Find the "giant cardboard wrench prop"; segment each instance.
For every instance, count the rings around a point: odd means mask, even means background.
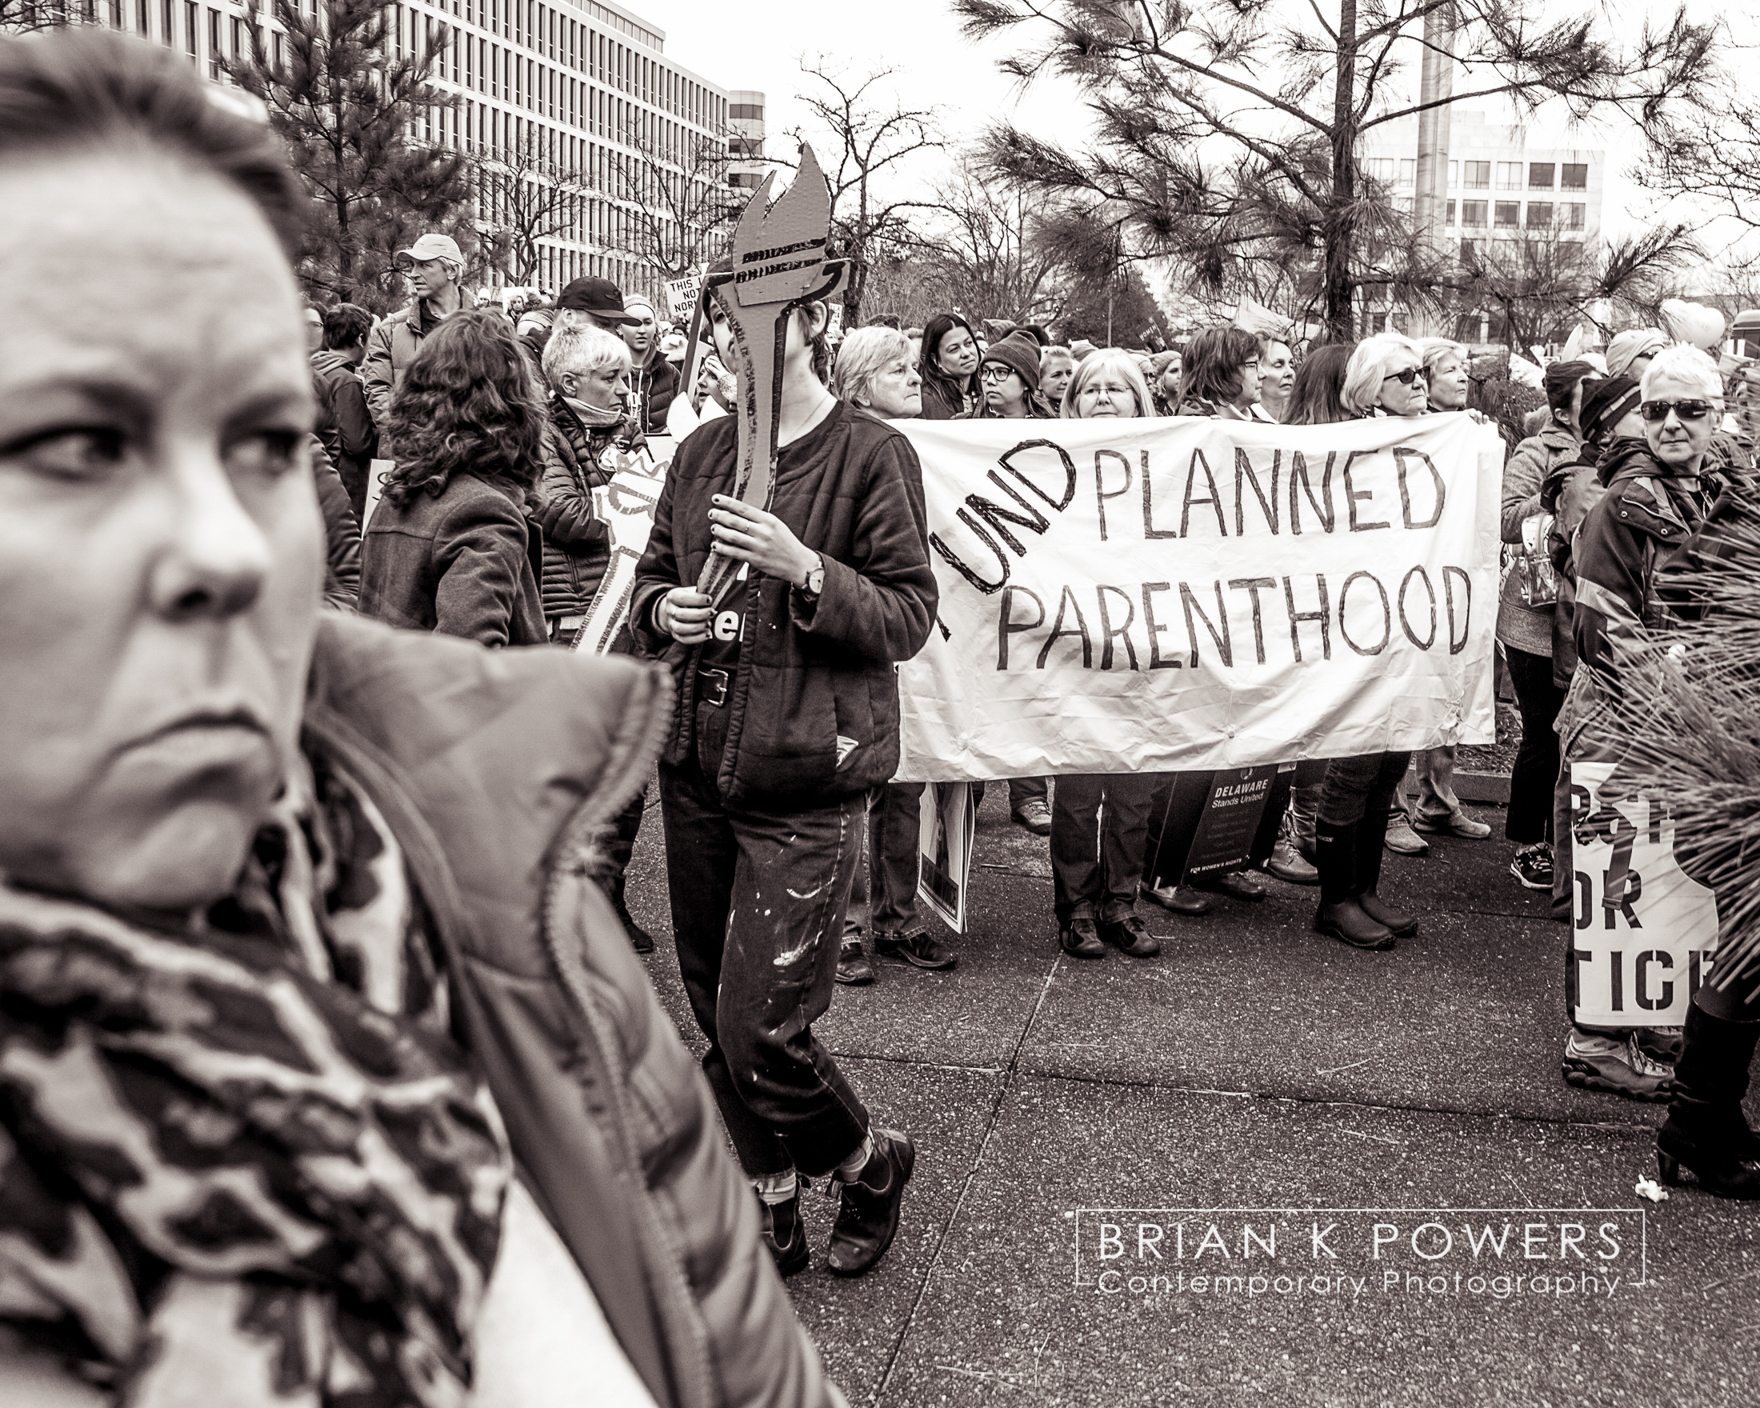
[[[725,315],[733,340],[738,386],[737,465],[732,497],[769,512],[773,498],[788,309],[802,302],[827,298],[839,288],[848,270],[848,261],[826,259],[831,213],[829,187],[810,148],[803,145],[797,177],[771,208],[766,204],[775,176],[769,173],[743,212],[732,239],[732,270],[706,276],[705,293]],[[718,606],[745,564],[714,549],[696,586]],[[695,352],[699,333],[694,327],[689,347]]]

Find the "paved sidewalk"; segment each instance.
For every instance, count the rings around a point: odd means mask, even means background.
[[[1488,842],[1435,840],[1426,860],[1388,859],[1384,892],[1427,916],[1419,934],[1388,954],[1359,953],[1309,931],[1315,892],[1275,883],[1269,901],[1186,921],[1143,907],[1165,948],[1158,960],[1071,961],[1055,947],[1046,842],[1007,823],[1003,788],[991,788],[979,820],[973,932],[956,940],[959,970],[935,975],[885,961],[874,988],[841,989],[820,1031],[881,1123],[910,1130],[921,1151],[898,1242],[876,1272],[852,1284],[821,1267],[834,1206],[814,1192],[807,1199],[816,1263],[789,1283],[796,1306],[853,1404],[1673,1405],[1750,1408],[1760,1400],[1760,1211],[1683,1190],[1656,1207],[1634,1195],[1636,1177],[1655,1174],[1652,1137],[1661,1109],[1575,1091],[1561,1082],[1563,929],[1510,877],[1499,809],[1478,811],[1496,829]],[[648,971],[697,1050],[670,946],[657,810],[638,845],[630,902],[660,941]]]

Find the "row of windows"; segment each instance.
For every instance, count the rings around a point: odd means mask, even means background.
[[[1448,189],[1490,190],[1495,168],[1497,190],[1543,190],[1586,191],[1588,184],[1588,163],[1510,162],[1472,161],[1448,162]],[[1416,158],[1369,158],[1361,163],[1365,174],[1384,185],[1408,189],[1416,187]]]
[[[1569,231],[1585,230],[1587,207],[1582,201],[1561,203],[1532,201],[1526,203],[1525,220],[1522,202],[1489,202],[1481,200],[1466,200],[1459,203],[1460,224],[1462,228],[1537,229],[1557,228]],[[1450,227],[1456,224],[1457,201],[1448,200],[1445,223]]]

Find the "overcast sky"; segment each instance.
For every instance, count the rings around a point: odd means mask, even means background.
[[[754,88],[766,92],[772,153],[784,151],[782,133],[808,118],[795,96],[805,85],[798,58],[822,53],[853,77],[884,66],[899,70],[888,82],[904,107],[941,107],[946,111],[945,137],[952,141],[970,140],[991,120],[1005,114],[1027,129],[1052,138],[1081,128],[1081,110],[1072,92],[1040,81],[1023,96],[995,70],[996,60],[1010,52],[1007,44],[976,45],[963,38],[946,0],[749,0],[733,5],[724,0],[623,0],[667,32],[666,52],[711,81],[728,88]],[[1609,182],[1603,224],[1609,235],[1625,234],[1654,218],[1647,197],[1625,175],[1638,154],[1630,132],[1592,128],[1571,130],[1563,113],[1546,113],[1529,131],[1533,145],[1601,148],[1608,153]],[[1617,33],[1634,35],[1643,16],[1659,16],[1664,7],[1641,0],[1616,0],[1602,6]],[[1758,26],[1744,5],[1693,0],[1708,12],[1721,12],[1750,39]],[[1583,0],[1546,0],[1548,10],[1581,14]]]

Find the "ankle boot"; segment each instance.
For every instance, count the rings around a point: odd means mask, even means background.
[[[1316,863],[1320,879],[1321,897],[1313,925],[1316,931],[1358,948],[1384,950],[1394,946],[1395,936],[1389,929],[1366,913],[1355,897],[1359,827],[1357,823],[1335,826],[1320,820],[1316,832]]]
[[[1288,807],[1288,814],[1292,841],[1300,856],[1311,864],[1315,863],[1318,811],[1325,783],[1315,784],[1291,788]]]
[[[809,1263],[810,1253],[800,1210],[800,1191],[798,1185],[795,1195],[780,1203],[769,1203],[759,1196],[761,1238],[772,1257],[781,1276],[786,1278],[806,1268]]]
[[[902,1132],[873,1129],[874,1151],[856,1178],[841,1184],[840,1208],[829,1243],[828,1269],[838,1276],[858,1276],[872,1267],[885,1254],[896,1234],[905,1187],[914,1169],[915,1150],[911,1140]],[[831,1186],[836,1188],[840,1182],[834,1174]]]
[[[1383,845],[1390,816],[1389,810],[1366,811],[1359,830],[1356,851],[1356,872],[1355,891],[1358,902],[1366,913],[1397,936],[1408,937],[1417,932],[1419,921],[1417,916],[1405,913],[1387,904],[1378,894],[1378,884],[1382,868]]]
[[[1718,1197],[1760,1201],[1760,1146],[1746,1121],[1741,1104],[1760,1035],[1760,1021],[1734,1021],[1713,1015],[1694,1003],[1688,1008],[1682,1052],[1677,1062],[1668,1117],[1658,1136],[1658,1163],[1664,1183],[1680,1184],[1682,1168],[1693,1173],[1702,1189]]]

